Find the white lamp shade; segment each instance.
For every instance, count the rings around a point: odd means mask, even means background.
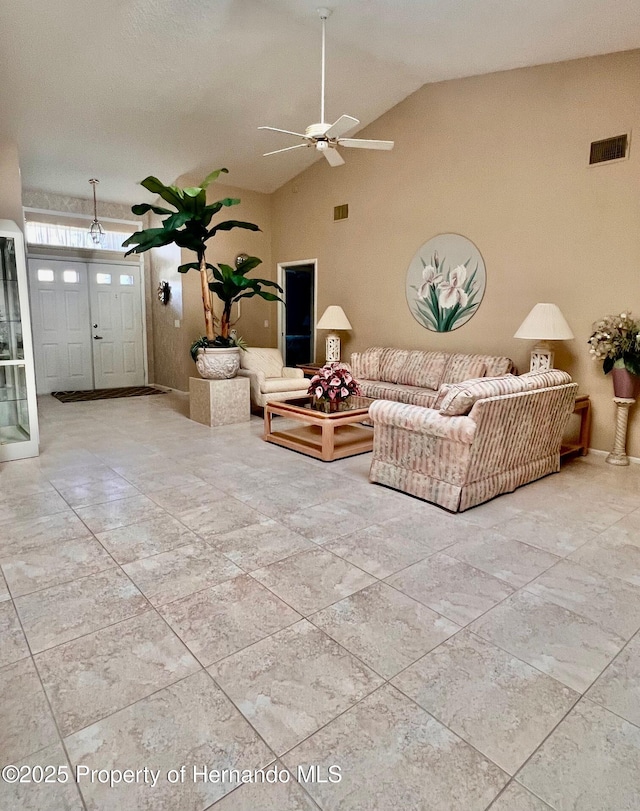
[[[542,340],[570,340],[574,338],[572,331],[558,306],[552,303],[538,303],[533,308],[515,333],[514,337],[523,339]]]
[[[336,305],[331,305],[326,309],[317,325],[317,329],[328,330],[351,330],[352,327],[342,308]]]

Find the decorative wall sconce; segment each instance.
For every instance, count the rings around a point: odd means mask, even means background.
[[[161,304],[166,305],[169,303],[171,296],[171,290],[170,283],[165,280],[160,280],[157,290],[157,295],[159,300]]]

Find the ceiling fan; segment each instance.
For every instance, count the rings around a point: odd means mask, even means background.
[[[383,150],[391,150],[394,145],[393,141],[359,139],[342,137],[361,122],[357,119],[348,115],[343,115],[333,124],[325,123],[325,23],[331,12],[328,8],[319,8],[318,12],[322,22],[322,55],[320,123],[310,124],[303,133],[266,126],[262,126],[257,129],[273,131],[295,136],[304,139],[304,143],[264,153],[264,157],[297,149],[313,147],[322,153],[331,166],[343,165],[345,161],[337,150],[338,146],[344,147]]]

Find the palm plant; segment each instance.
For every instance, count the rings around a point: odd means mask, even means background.
[[[210,173],[198,186],[182,188],[162,183],[151,175],[141,182],[142,186],[172,206],[173,210],[147,203],[133,205],[132,212],[137,215],[143,215],[150,211],[160,215],[166,215],[161,227],[137,231],[125,240],[123,247],[132,246],[124,256],[134,253],[138,254],[173,243],[196,253],[197,261],[183,264],[178,267],[179,272],[185,273],[192,269],[198,270],[200,274],[206,333],[201,345],[230,345],[232,341],[229,336],[232,303],[244,298],[258,296],[268,301],[281,301],[279,296],[262,289],[269,286],[283,292],[277,283],[268,280],[247,278],[247,273],[262,263],[258,257],[248,257],[237,269],[225,264],[213,265],[206,261],[207,242],[221,232],[241,228],[259,232],[259,227],[252,223],[235,220],[226,220],[211,226],[211,221],[223,208],[240,204],[240,199],[226,198],[210,204],[206,204],[206,191],[210,183],[229,170],[223,168]],[[216,340],[214,332],[214,320],[210,292],[214,292],[223,304],[223,312],[220,321],[220,337]]]

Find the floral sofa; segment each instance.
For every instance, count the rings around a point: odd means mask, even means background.
[[[577,387],[566,372],[554,370],[517,376],[509,375],[496,378],[482,378],[442,387],[433,408],[379,399],[370,406],[369,417],[374,427],[374,443],[370,480],[416,496],[455,512],[465,510],[548,474],[559,470],[561,439],[569,417],[573,411]]]
[[[374,399],[388,400],[429,407],[434,406],[440,387],[446,384],[455,384],[471,378],[503,375],[515,369],[510,358],[485,355],[375,347],[351,355],[352,374],[359,383],[364,396]]]

